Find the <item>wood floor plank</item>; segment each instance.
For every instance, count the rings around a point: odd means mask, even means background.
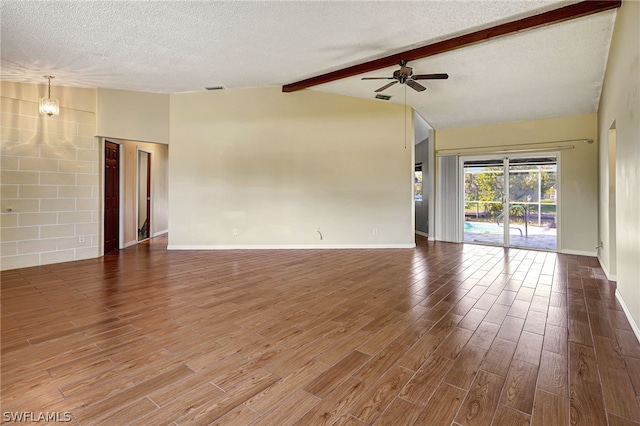
[[[456,417],[455,421],[461,425],[465,426],[484,425],[490,424],[496,410],[504,382],[504,378],[494,374],[481,370],[476,377]]]
[[[518,342],[524,325],[524,319],[508,316],[506,316],[498,333],[497,337],[501,339],[510,341],[514,342]]]
[[[243,405],[238,406],[226,414],[210,424],[210,426],[224,426],[233,424],[238,425],[243,425],[256,424],[253,422],[260,417],[259,415]]]
[[[514,358],[511,365],[505,381],[504,390],[502,394],[501,404],[510,407],[525,413],[531,414],[533,405],[537,378],[538,374],[538,366]]]
[[[411,371],[397,366],[395,366],[390,369],[359,398],[349,410],[352,416],[368,424],[370,424],[375,421],[397,395],[413,374]]]
[[[426,334],[416,343],[411,347],[399,361],[399,365],[414,371],[418,370],[421,366],[452,331],[462,317],[458,315],[452,314],[444,317]]]
[[[327,365],[313,359],[289,375],[279,380],[256,395],[251,398],[246,402],[247,406],[260,413],[265,413],[272,409],[284,400],[291,394],[302,388],[327,369]]]
[[[224,392],[209,382],[205,383],[199,384],[167,401],[156,410],[146,415],[135,420],[132,424],[138,426],[167,423],[187,416],[205,404],[214,404],[219,400],[224,398]]]
[[[555,394],[564,397],[568,397],[568,376],[567,359],[566,355],[559,354],[548,351],[543,351],[542,353],[538,376],[538,380],[537,387],[547,392]]]
[[[400,344],[394,340],[391,344],[384,348],[363,365],[353,376],[357,379],[371,383],[379,378],[394,365],[399,358],[408,350],[408,346]]]
[[[352,403],[364,393],[365,383],[349,377],[343,384],[332,392],[318,404],[293,424],[297,426],[316,425],[330,425],[345,412]]]
[[[358,351],[354,351],[320,375],[314,380],[307,385],[304,389],[308,392],[323,399],[328,394],[347,377],[353,372],[361,368],[371,357]]]
[[[450,425],[453,421],[464,399],[466,392],[456,387],[443,382],[436,390],[426,406],[416,420],[415,425]]]
[[[509,367],[517,346],[516,343],[496,338],[490,348],[480,368],[485,371],[505,377],[507,374]]]
[[[110,397],[95,403],[74,414],[82,423],[83,419],[88,419],[102,417],[108,413],[116,410],[121,406],[131,401],[144,396],[165,386],[193,374],[193,371],[184,366],[181,366],[159,375],[149,380]]]
[[[445,382],[466,390],[468,390],[476,375],[485,356],[488,351],[485,349],[474,346],[468,343],[461,352],[449,370],[444,379]]]
[[[640,407],[638,399],[634,391],[633,386],[626,371],[603,366],[601,366],[600,371],[602,382],[602,388],[604,393],[605,405],[607,412],[638,422],[640,422]]]
[[[413,404],[400,398],[395,398],[381,416],[373,424],[377,426],[394,426],[413,425],[416,418],[419,414],[421,410],[421,407]]]
[[[640,425],[640,423],[634,422],[630,420],[611,414],[609,414],[608,417],[609,422],[609,426],[636,426]]]
[[[400,397],[408,401],[421,406],[425,405],[430,397],[447,373],[453,364],[452,360],[433,354],[426,361],[404,387],[400,393]]]
[[[566,328],[547,324],[545,330],[545,334],[543,340],[543,349],[553,352],[561,354],[568,354],[568,332]]]
[[[473,331],[464,328],[456,327],[445,339],[439,346],[434,353],[441,356],[451,359],[456,359],[461,350],[467,343],[473,334]]]
[[[303,391],[298,391],[278,405],[274,405],[273,410],[263,416],[256,422],[251,424],[255,426],[262,425],[262,426],[279,425],[285,426],[293,423],[302,417],[320,402],[320,399],[310,394]],[[236,423],[234,424],[248,424],[251,422],[243,423]]]
[[[500,326],[496,324],[485,321],[483,321],[478,327],[469,341],[468,344],[478,347],[483,348],[488,350],[490,347],[499,330]]]
[[[606,416],[603,401],[602,389],[600,384],[594,349],[590,347],[572,342],[569,343],[569,364],[571,423],[577,425],[583,425],[606,424]]]
[[[531,416],[500,404],[493,419],[492,424],[499,425],[522,426],[529,426],[531,423]]]
[[[625,357],[625,364],[637,396],[640,396],[640,359],[631,357]]]
[[[513,358],[525,361],[532,364],[538,365],[540,361],[540,356],[543,344],[543,336],[533,333],[523,331],[518,342],[517,347]]]
[[[535,404],[532,417],[532,426],[565,425],[569,425],[569,399],[546,392],[542,390],[538,389],[535,396]]]

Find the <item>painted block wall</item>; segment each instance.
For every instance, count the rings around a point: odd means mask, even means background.
[[[1,270],[98,257],[99,253],[99,144],[95,136],[95,90],[52,86],[52,95],[60,100],[60,115],[56,117],[41,116],[38,111],[38,99],[46,94],[46,86],[6,82],[2,82],[0,98],[2,114],[1,149],[1,235]]]

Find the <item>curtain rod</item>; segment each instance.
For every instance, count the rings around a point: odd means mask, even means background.
[[[450,155],[458,155],[466,153],[482,153],[486,154],[499,153],[522,152],[543,151],[551,149],[574,149],[574,145],[566,145],[552,146],[540,148],[526,148],[527,146],[536,145],[544,145],[568,142],[585,142],[590,144],[594,143],[593,139],[588,139],[583,139],[561,140],[553,141],[529,143],[518,145],[499,145],[475,147],[463,148],[442,149],[435,152],[437,156]],[[501,150],[490,150],[493,148],[501,148]]]

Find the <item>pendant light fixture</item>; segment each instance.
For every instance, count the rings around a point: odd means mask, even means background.
[[[55,98],[51,99],[51,79],[56,77],[48,75],[45,75],[44,78],[48,79],[48,93],[46,98],[44,97],[40,98],[39,105],[39,112],[44,115],[51,116],[59,116],[59,101]]]

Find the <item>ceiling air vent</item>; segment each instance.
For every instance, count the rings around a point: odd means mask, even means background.
[[[386,100],[390,100],[391,96],[387,95],[378,94],[374,97],[377,99]]]
[[[220,85],[216,86],[213,86],[205,87],[205,89],[210,91],[217,90],[224,90],[226,86]]]

